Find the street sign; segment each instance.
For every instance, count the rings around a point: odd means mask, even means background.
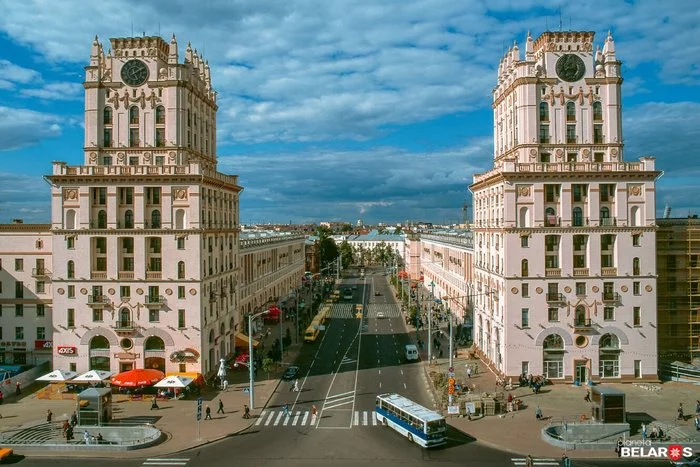
[[[249,387],[245,387],[243,390],[244,393],[250,393],[250,391]]]
[[[448,378],[454,378],[455,374],[454,372],[448,372]]]
[[[197,421],[200,421],[201,420],[202,412],[202,398],[198,398],[197,401],[197,410],[196,417]]]
[[[449,373],[454,373],[455,369],[454,371],[454,367],[450,367],[448,370]]]

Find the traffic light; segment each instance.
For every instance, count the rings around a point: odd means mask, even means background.
[[[449,395],[453,395],[455,391],[455,379],[454,377],[450,377],[449,379],[448,377],[448,393]]]

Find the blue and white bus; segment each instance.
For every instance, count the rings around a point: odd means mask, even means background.
[[[384,394],[377,396],[375,410],[377,418],[384,426],[389,426],[406,437],[410,441],[428,448],[442,445],[446,443],[446,423],[444,417],[440,414],[424,407],[398,394]]]

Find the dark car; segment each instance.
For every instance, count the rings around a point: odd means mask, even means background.
[[[375,296],[379,296],[381,295],[380,291],[376,290],[375,290],[374,294]]]
[[[296,379],[299,369],[299,367],[295,366],[289,366],[285,371],[282,377],[283,380],[291,380]]]

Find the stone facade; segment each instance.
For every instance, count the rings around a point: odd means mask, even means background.
[[[554,381],[589,380],[657,379],[656,309],[656,257],[650,252],[656,247],[655,182],[659,175],[652,157],[643,157],[637,162],[623,161],[620,93],[622,81],[613,39],[609,34],[602,50],[593,51],[593,32],[545,32],[536,41],[527,36],[524,59],[516,44],[501,60],[494,96],[494,169],[474,176],[472,186],[474,209],[475,312],[475,343],[498,372],[516,379],[521,373],[544,374]]]

